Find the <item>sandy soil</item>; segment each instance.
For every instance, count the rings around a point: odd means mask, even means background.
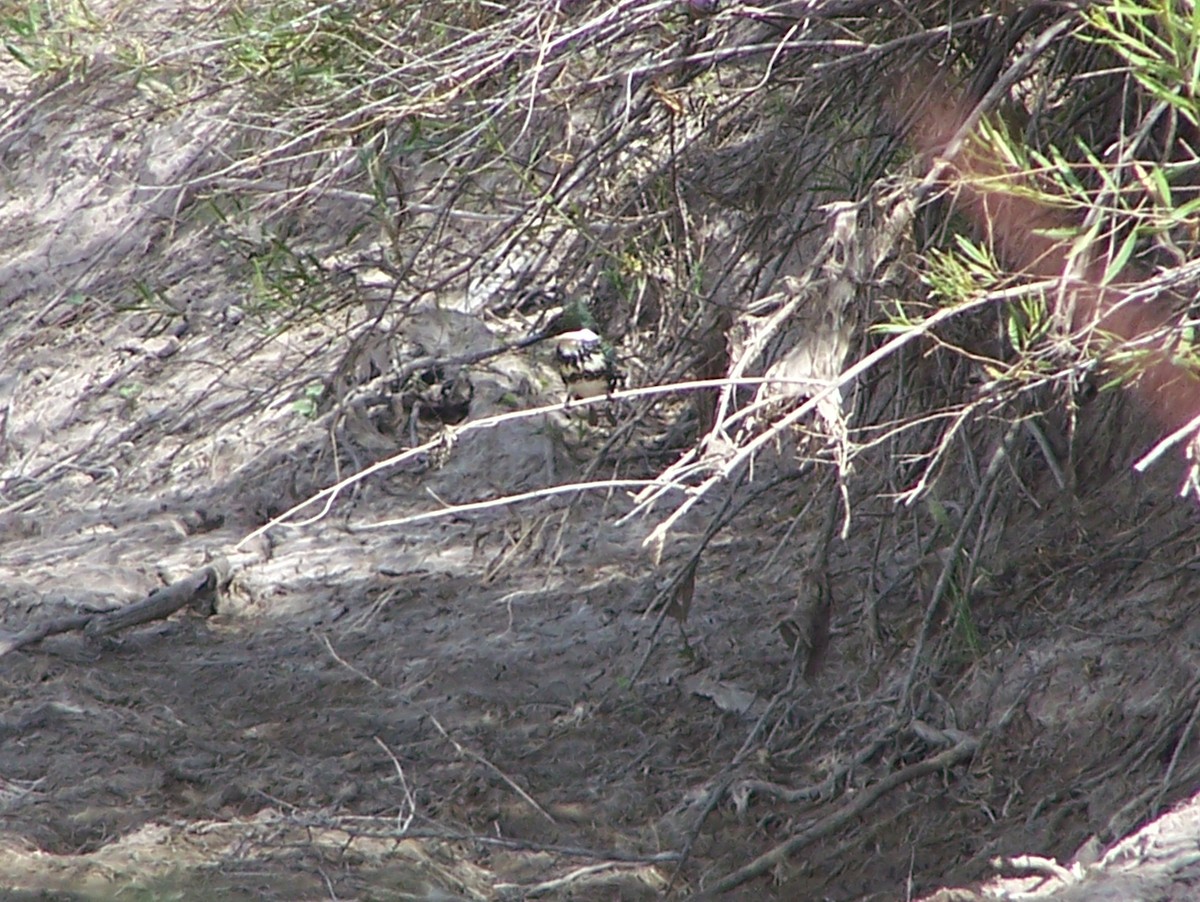
[[[1082,462],[1072,491],[1056,490],[1030,441],[1013,464],[1029,494],[1008,503],[968,612],[941,611],[926,652],[944,665],[927,683],[914,651],[938,557],[926,548],[878,550],[904,512],[882,497],[858,497],[852,531],[830,560],[833,640],[823,669],[807,682],[779,627],[813,595],[808,567],[826,518],[786,448],[764,454],[734,521],[704,549],[685,625],[646,609],[684,565],[720,507],[719,495],[684,519],[659,558],[641,544],[656,517],[617,524],[631,504],[623,489],[382,527],[383,521],[578,479],[593,459],[625,478],[648,478],[682,450],[662,444],[680,410],[666,408],[602,452],[620,426],[553,411],[463,435],[440,455],[420,455],[345,489],[319,519],[281,525],[243,544],[261,525],[345,475],[438,432],[399,406],[340,420],[303,406],[311,387],[368,380],[365,347],[483,348],[513,336],[433,308],[375,321],[385,291],[370,267],[319,253],[361,210],[324,198],[297,215],[337,314],[321,318],[270,305],[248,281],[242,222],[215,226],[191,208],[202,175],[216,168],[222,100],[155,117],[136,85],[97,77],[66,89],[53,81],[11,82],[0,133],[0,618],[6,639],[33,624],[125,606],[224,555],[233,570],[211,617],[188,611],[102,639],[67,631],[0,658],[5,705],[0,721],[0,884],[11,899],[634,899],[702,891],[774,848],[760,875],[717,893],[725,898],[898,899],[989,877],[993,857],[1035,854],[1080,867],[1054,885],[1024,880],[1022,890],[1079,899],[1086,866],[1127,832],[1190,794],[1200,774],[1194,723],[1200,700],[1194,511],[1174,498],[1175,471],[1134,480],[1126,464],[1152,433],[1121,401],[1098,402],[1081,427],[1120,436]],[[546,355],[536,351],[502,354],[475,368],[472,419],[557,401]],[[1186,861],[1116,898],[1185,898]],[[1187,836],[1189,808],[1163,825]],[[1135,857],[1125,845],[1108,864],[1121,868]]]

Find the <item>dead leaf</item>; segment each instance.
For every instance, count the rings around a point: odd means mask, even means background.
[[[670,600],[667,604],[666,613],[677,620],[682,624],[686,622],[694,596],[698,557],[693,557],[678,582]]]
[[[749,713],[757,699],[754,692],[739,687],[729,682],[715,680],[705,674],[699,674],[685,680],[684,685],[692,694],[711,699],[723,712],[743,715]]]
[[[804,675],[809,681],[817,675],[824,660],[830,644],[831,594],[826,580],[805,579],[799,588],[792,615],[784,618],[777,623],[776,630],[793,656],[805,658]]]
[[[651,91],[658,100],[662,103],[676,116],[682,116],[686,112],[684,103],[679,92],[672,92],[657,83],[651,84]]]

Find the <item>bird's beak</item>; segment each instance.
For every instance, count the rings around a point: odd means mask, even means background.
[[[527,347],[543,340],[549,337],[549,333],[545,331],[540,331],[534,333],[527,337],[519,340],[514,345],[515,348],[520,349]]]

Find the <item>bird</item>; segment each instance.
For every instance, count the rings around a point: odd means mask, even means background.
[[[625,375],[618,367],[615,353],[612,348],[600,335],[590,312],[582,302],[577,301],[568,305],[554,318],[539,337],[552,339],[556,365],[567,392],[565,406],[569,407],[571,400],[581,400],[610,394],[625,381]],[[596,423],[595,408],[589,408],[589,423]]]
[[[585,399],[610,394],[623,379],[623,374],[618,370],[613,352],[593,330],[585,327],[560,334],[555,337],[555,358],[558,370],[566,388],[568,401]]]

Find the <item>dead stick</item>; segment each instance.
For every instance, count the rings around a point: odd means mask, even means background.
[[[96,615],[92,614],[74,615],[50,620],[27,627],[0,640],[0,657],[10,652],[39,642],[48,636],[85,628]]]
[[[228,566],[223,559],[218,559],[188,576],[168,586],[153,590],[145,600],[127,606],[109,614],[98,615],[83,629],[88,636],[95,637],[107,635],[140,624],[164,618],[185,606],[211,594],[228,576]]]
[[[208,597],[229,578],[229,565],[222,557],[171,585],[154,590],[143,600],[106,614],[80,614],[47,620],[0,639],[0,657],[14,651],[37,643],[49,636],[79,630],[92,637],[104,636],[143,623],[165,618],[186,605],[195,603]]]

